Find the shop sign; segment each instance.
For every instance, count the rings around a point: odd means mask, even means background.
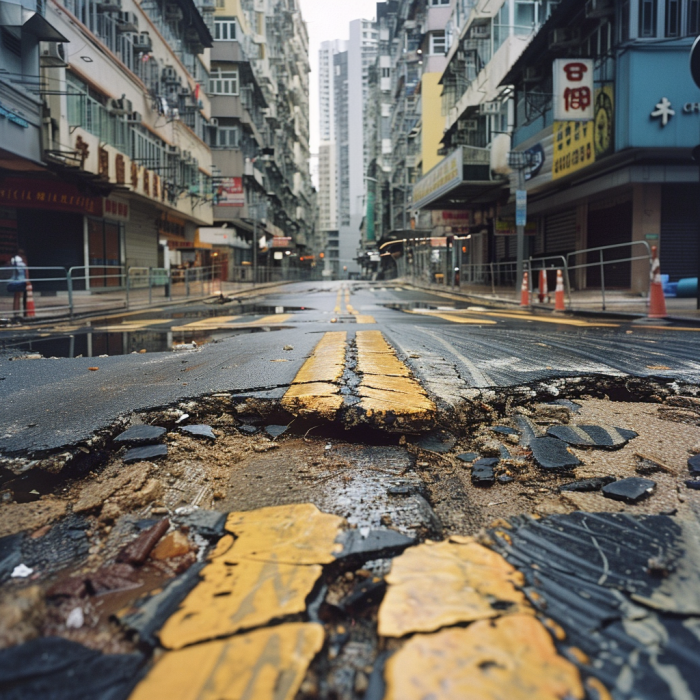
[[[109,219],[114,221],[125,222],[129,220],[130,211],[128,202],[114,197],[103,198],[103,212],[104,218]]]
[[[288,248],[292,239],[291,237],[277,236],[272,237],[272,243],[271,248]]]
[[[523,190],[516,190],[515,196],[516,206],[516,226],[522,227],[526,225],[527,221],[527,191]]]
[[[495,222],[495,235],[517,235],[517,228],[515,218],[498,218]],[[524,228],[525,235],[536,235],[537,231],[537,226],[535,221],[527,222]]]
[[[0,206],[27,207],[85,214],[96,216],[102,216],[102,198],[83,195],[74,186],[67,183],[44,180],[33,180],[18,178],[9,178],[2,181],[0,185]]]
[[[555,122],[553,126],[554,144],[554,151],[552,169],[552,179],[555,180],[580,170],[590,165],[613,152],[614,148],[613,137],[614,124],[613,117],[613,88],[609,85],[600,88],[596,91],[595,108],[595,118],[593,122],[579,122],[573,121]]]
[[[437,165],[413,186],[412,202],[414,208],[420,208],[444,194],[460,184],[463,179],[463,151],[460,147]]]
[[[471,212],[468,210],[464,211],[450,210],[438,211],[440,210],[431,211],[432,217],[432,222],[433,226],[458,227],[458,228],[469,227],[471,220]]]
[[[242,177],[233,177],[229,178],[224,178],[217,180],[215,186],[214,205],[224,207],[243,207],[245,204],[245,196]]]
[[[11,111],[0,105],[0,118],[6,118],[9,122],[14,124],[23,128],[28,128],[30,125],[28,121]]]
[[[184,220],[161,211],[159,218],[156,221],[156,226],[159,234],[167,237],[172,236],[176,236],[184,239],[185,235],[185,222]]]
[[[555,59],[553,65],[554,121],[591,121],[594,117],[594,68],[593,59]]]
[[[187,249],[192,249],[196,246],[193,241],[168,239],[167,243],[170,250]]]
[[[442,248],[447,246],[447,237],[432,237],[430,241],[431,247],[436,248]]]

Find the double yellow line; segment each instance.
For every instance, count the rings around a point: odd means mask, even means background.
[[[376,320],[373,316],[360,314],[350,303],[350,292],[348,288],[341,287],[338,291],[334,310],[334,314],[338,315],[343,313],[343,295],[344,299],[345,307],[348,313],[354,316],[357,324],[375,324]]]
[[[411,371],[397,356],[380,331],[358,331],[356,335],[357,355],[356,373],[361,377],[356,396],[360,399],[355,408],[368,417],[381,417],[389,413],[401,418],[428,420],[434,416],[436,407],[418,381],[411,377]],[[340,382],[345,368],[345,358],[347,350],[347,332],[330,332],[325,334],[296,376],[281,402],[283,407],[296,415],[314,415],[331,421],[344,403]]]

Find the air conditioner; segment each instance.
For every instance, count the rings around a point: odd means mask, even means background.
[[[478,120],[474,119],[468,119],[466,120],[462,120],[458,122],[457,127],[457,131],[474,131],[478,130]]]
[[[133,47],[135,51],[146,52],[150,52],[152,49],[152,41],[149,32],[143,31],[136,35],[133,39]]]
[[[54,42],[42,42],[41,47],[41,52],[40,61],[42,67],[64,67],[67,65],[65,61],[65,50],[62,43]]]
[[[481,39],[490,37],[490,29],[489,25],[485,24],[479,25],[473,25],[470,30],[470,34],[471,38],[477,38]]]
[[[497,102],[484,102],[479,105],[480,114],[485,115],[496,115],[501,113],[501,103]]]
[[[142,119],[142,115],[138,112],[135,111],[130,114],[128,114],[126,118],[128,123],[133,124],[141,124],[143,120]]]
[[[121,11],[121,0],[103,0],[103,2],[98,2],[96,5],[96,11],[103,13],[115,13]]]
[[[602,18],[614,14],[614,5],[613,0],[589,0],[586,2],[585,11],[586,17],[591,18]]]
[[[111,114],[120,116],[130,114],[133,110],[133,106],[131,101],[124,98],[119,99],[110,99],[108,105],[108,110]]]
[[[199,8],[204,12],[214,12],[216,9],[216,0],[200,0]]]
[[[212,127],[218,127],[218,118],[212,117],[209,121],[209,126]]]
[[[183,12],[180,6],[173,4],[168,3],[165,7],[165,13],[164,11],[165,20],[171,22],[175,22],[179,21],[183,19]]]
[[[180,147],[173,145],[168,144],[170,145],[167,145],[167,154],[179,156],[181,155],[181,151]]]
[[[186,86],[180,86],[178,91],[180,96],[185,97],[190,96],[191,92],[190,88]]]
[[[189,151],[182,151],[182,157],[185,162],[190,162],[192,159],[192,153]]]
[[[567,27],[552,30],[549,34],[549,48],[562,48],[574,45],[580,42],[580,28]]]
[[[169,83],[178,83],[179,81],[177,71],[173,67],[169,66],[163,69],[163,78],[164,82]]]
[[[138,32],[138,18],[136,14],[132,12],[120,12],[118,19],[116,29],[119,32]]]

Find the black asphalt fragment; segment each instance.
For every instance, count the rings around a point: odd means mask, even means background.
[[[530,441],[529,446],[532,451],[533,456],[538,465],[543,469],[552,470],[568,469],[582,464],[582,462],[574,455],[569,451],[566,443],[554,437],[536,437]]]
[[[163,427],[147,425],[137,425],[131,427],[121,434],[114,438],[115,442],[127,444],[145,445],[155,443],[160,441],[167,431]]]
[[[507,426],[498,425],[496,426],[492,426],[491,429],[494,432],[505,435],[518,435],[518,431],[511,427]]]
[[[416,443],[421,449],[442,454],[446,453],[453,449],[457,441],[456,437],[450,433],[445,431],[434,431],[423,436]]]
[[[700,476],[700,453],[688,459],[688,467],[689,471],[692,476]]]
[[[368,532],[358,529],[352,529],[343,532],[336,541],[343,545],[343,549],[334,556],[338,559],[346,559],[350,557],[359,557],[365,560],[380,557],[393,556],[416,543],[415,539],[401,534],[393,530],[372,530]]]
[[[564,484],[559,487],[559,491],[587,492],[600,491],[603,486],[613,483],[616,479],[612,476],[608,476],[604,477],[598,477],[580,480]]]
[[[472,482],[475,486],[484,487],[492,486],[495,482],[495,477],[494,468],[500,460],[496,458],[482,458],[473,463],[471,477]]]
[[[189,435],[196,437],[209,438],[207,439],[215,440],[216,438],[210,425],[190,425],[181,427],[181,431]]]
[[[284,425],[270,425],[265,427],[265,431],[268,435],[274,439],[278,437],[287,431],[288,426]]]
[[[134,448],[127,451],[123,458],[123,462],[126,464],[142,461],[155,459],[167,456],[168,452],[167,446],[159,444],[157,445],[151,445],[143,447]]]
[[[472,452],[464,453],[457,455],[457,459],[467,463],[473,462],[479,458],[479,454]]]
[[[636,477],[629,477],[607,485],[602,488],[603,495],[614,500],[618,500],[630,503],[636,503],[652,494],[656,486],[656,482],[652,480]]]
[[[619,428],[606,428],[602,426],[590,425],[558,425],[550,427],[547,431],[547,435],[555,437],[573,446],[580,447],[605,448],[621,448],[631,439],[638,437],[636,432]]]

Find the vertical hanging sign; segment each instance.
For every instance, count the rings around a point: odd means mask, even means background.
[[[516,190],[516,226],[526,226],[527,220],[527,190]]]
[[[557,59],[553,61],[554,121],[588,121],[594,119],[594,67],[592,59]]]

